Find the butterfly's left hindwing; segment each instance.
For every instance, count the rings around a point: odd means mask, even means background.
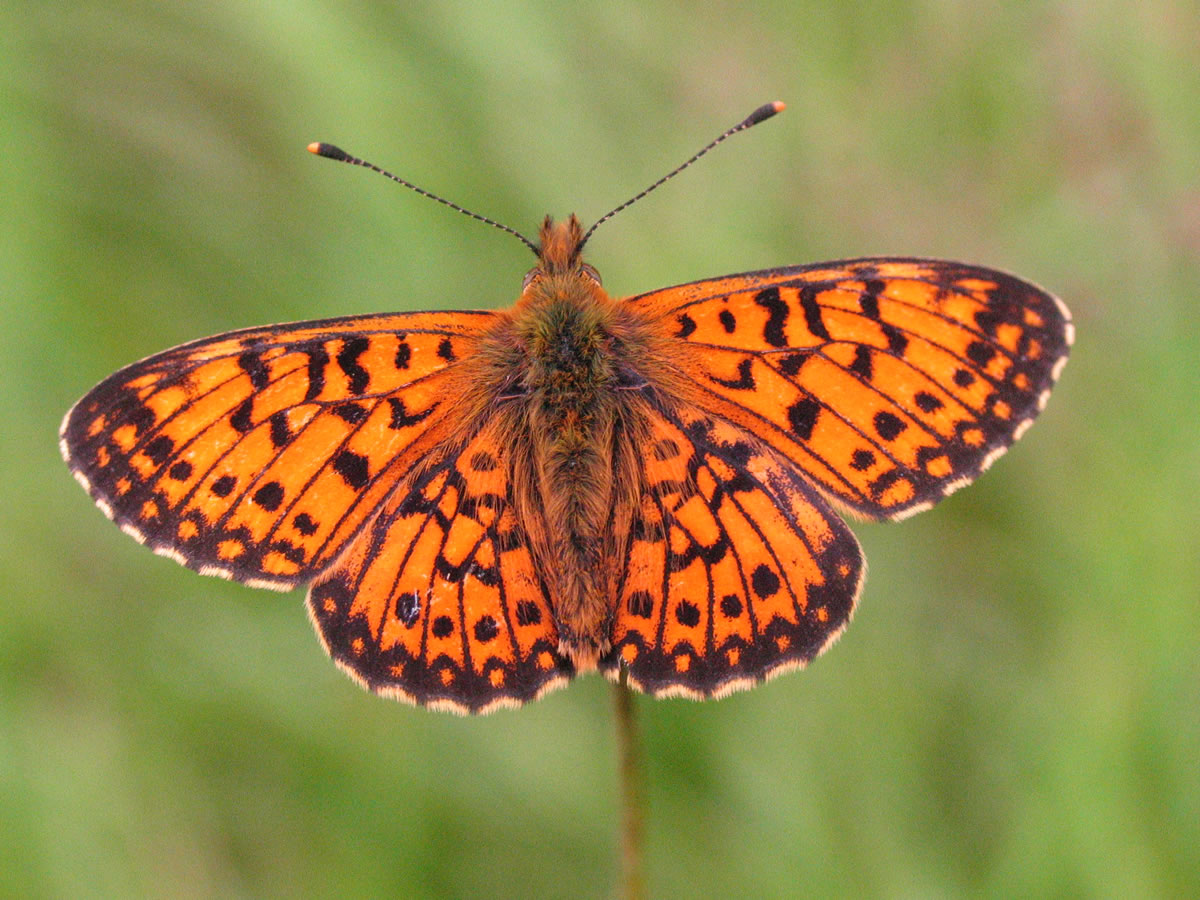
[[[267,587],[286,588],[310,578],[328,565],[386,497],[406,468],[435,441],[448,408],[447,375],[455,362],[471,354],[492,313],[435,313],[346,318],[240,331],[183,345],[125,368],[98,385],[68,413],[61,431],[62,454],[102,510],[136,540],[197,570]]]
[[[498,706],[516,706],[567,682],[575,670],[558,651],[559,638],[545,585],[536,570],[525,530],[514,514],[504,444],[486,429],[468,444],[399,487],[370,526],[331,569],[314,582],[309,596],[309,610],[328,652],[352,677],[373,691],[410,702],[461,712],[483,712]]]

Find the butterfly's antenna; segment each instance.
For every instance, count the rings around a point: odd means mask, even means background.
[[[535,244],[518,231],[489,218],[473,212],[419,187],[367,161],[350,155],[336,146],[327,143],[313,142],[306,147],[310,152],[323,157],[370,169],[424,196],[472,218],[508,233],[518,238],[538,256],[541,250]]]
[[[579,245],[580,249],[599,226],[653,191],[691,165],[722,142],[735,134],[767,120],[785,109],[785,103],[776,101],[759,107],[741,122],[726,131],[686,161],[639,193],[601,217],[588,229]]]

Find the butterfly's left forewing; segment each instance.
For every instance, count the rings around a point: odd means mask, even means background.
[[[456,363],[469,355],[494,316],[488,313],[433,313],[354,317],[245,330],[185,344],[122,369],[96,387],[68,413],[60,433],[64,457],[101,509],[137,540],[197,570],[267,587],[288,588],[326,568],[386,497],[409,466],[440,439],[452,392],[446,389]]]

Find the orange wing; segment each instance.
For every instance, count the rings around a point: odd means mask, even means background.
[[[651,695],[720,696],[805,664],[832,643],[849,621],[862,583],[863,559],[855,536],[787,461],[737,427],[686,406],[650,423],[651,439],[645,463],[647,489],[635,524],[618,594],[611,635],[613,649],[601,662],[601,670],[614,679],[627,666],[631,683]]]
[[[662,322],[689,348],[679,359],[696,388],[686,399],[760,437],[795,464],[831,499],[865,517],[899,519],[924,509],[976,477],[1023,433],[1042,407],[1066,359],[1074,331],[1065,305],[1032,284],[993,270],[934,260],[881,258],[849,260],[743,274],[669,288],[628,300]]]
[[[485,430],[459,452],[429,468],[394,493],[373,523],[352,542],[338,562],[312,585],[309,610],[328,652],[341,667],[367,688],[405,701],[466,713],[519,705],[565,683],[573,673],[572,664],[558,653],[559,639],[545,588],[536,570],[523,528],[514,515],[502,443]]]
[[[284,590],[325,569],[386,497],[406,470],[440,438],[439,424],[449,404],[444,392],[448,368],[471,353],[479,335],[492,323],[494,314],[460,312],[343,318],[239,331],[186,344],[131,365],[102,382],[67,414],[61,430],[61,448],[69,466],[103,511],[135,539],[197,571]]]

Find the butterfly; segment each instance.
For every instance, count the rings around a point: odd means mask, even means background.
[[[740,273],[613,299],[580,251],[608,214],[585,233],[576,217],[544,221],[536,244],[520,236],[538,255],[514,306],[506,310],[363,315],[241,330],[185,344],[122,369],[96,386],[65,416],[60,443],[68,465],[102,511],[137,541],[202,573],[284,591],[309,582],[308,611],[327,652],[352,677],[374,692],[437,709],[476,713],[531,700],[592,669],[655,696],[718,697],[806,664],[837,639],[851,617],[863,584],[864,555],[840,514],[895,521],[921,511],[976,478],[1025,431],[1042,408],[1067,358],[1074,330],[1064,303],[1028,282],[991,269],[928,258],[861,258]],[[768,104],[671,173],[675,174],[729,135],[773,116],[783,104]],[[314,153],[375,168],[327,144]]]

